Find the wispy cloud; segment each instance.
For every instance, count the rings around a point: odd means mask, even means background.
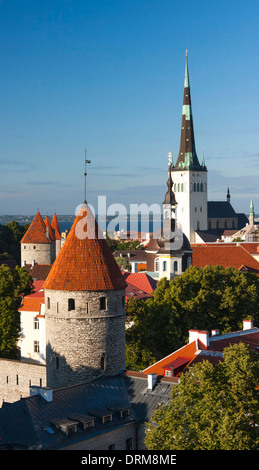
[[[0,159],[0,166],[3,167],[7,167],[10,169],[11,166],[12,171],[24,171],[30,169],[37,169],[37,167],[34,162],[33,162],[26,160],[10,159],[4,158],[6,159]]]

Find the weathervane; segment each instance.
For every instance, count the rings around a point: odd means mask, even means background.
[[[84,174],[85,180],[84,188],[85,196],[84,202],[86,203],[86,178],[87,174],[86,169],[86,165],[91,163],[91,161],[86,159],[87,149],[85,149],[85,170]]]

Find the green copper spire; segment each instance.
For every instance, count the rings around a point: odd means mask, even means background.
[[[195,145],[194,131],[191,100],[190,84],[188,66],[188,55],[186,50],[185,78],[184,81],[184,91],[182,111],[182,122],[181,129],[180,148],[177,161],[175,165],[175,169],[182,169],[193,170],[206,171],[205,165],[200,165],[197,155]]]
[[[190,85],[189,80],[188,62],[188,52],[186,49],[186,58],[185,73],[184,88],[189,88]]]

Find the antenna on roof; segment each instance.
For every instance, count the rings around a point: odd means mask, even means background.
[[[85,170],[84,175],[85,179],[84,190],[85,199],[84,197],[84,203],[86,203],[86,178],[87,174],[86,169],[86,165],[91,163],[91,161],[86,159],[87,149],[85,149]]]

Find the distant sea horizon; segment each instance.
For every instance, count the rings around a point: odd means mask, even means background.
[[[149,215],[140,214],[137,216],[130,216],[129,214],[126,216],[109,216],[101,215],[96,217],[99,227],[102,231],[106,231],[111,232],[122,230],[127,231],[133,231],[152,232],[161,227],[162,215],[160,214],[154,215],[149,221]],[[0,225],[4,225],[12,221],[17,221],[20,225],[29,224],[33,221],[35,215],[10,215],[0,215]],[[74,222],[76,215],[57,215],[59,225],[61,233],[70,230]],[[46,215],[42,215],[43,219],[45,219]],[[53,215],[49,215],[50,221]]]

